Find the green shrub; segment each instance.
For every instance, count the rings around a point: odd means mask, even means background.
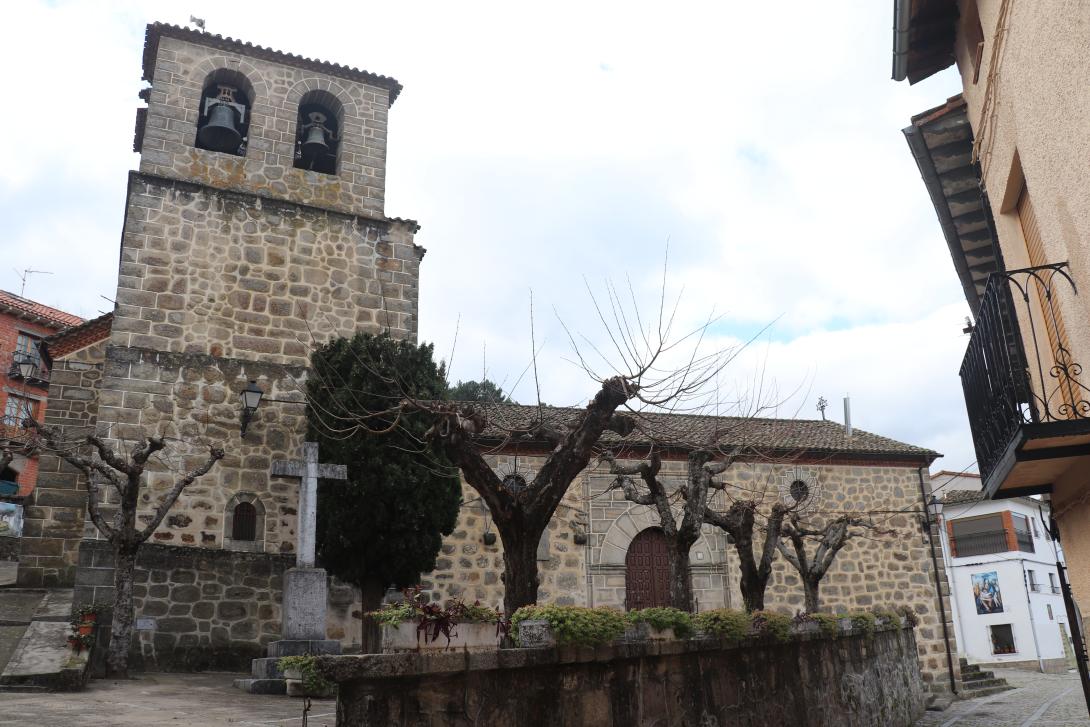
[[[676,638],[686,638],[694,634],[694,622],[691,614],[671,607],[663,608],[648,608],[631,611],[626,614],[627,619],[631,624],[646,623],[657,630],[673,629]]]
[[[790,640],[792,629],[792,618],[783,614],[767,611],[756,611],[751,614],[753,627],[759,634],[769,636],[780,642],[784,642]]]
[[[336,685],[323,677],[316,669],[316,657],[307,655],[305,656],[289,656],[280,658],[278,665],[282,672],[292,669],[298,669],[301,673],[303,686],[308,693],[314,695],[329,695],[333,693]]]
[[[512,615],[511,620],[515,640],[518,641],[518,627],[524,620],[543,620],[549,623],[557,643],[593,646],[608,643],[622,636],[625,630],[626,620],[624,614],[615,609],[603,607],[591,608],[572,606],[544,605],[546,606],[526,606],[519,609]]]
[[[370,612],[366,615],[373,617],[380,624],[386,626],[396,626],[403,622],[412,620],[416,616],[417,610],[412,604],[403,602],[398,604],[386,604],[380,610]]]
[[[733,641],[739,641],[749,635],[752,622],[751,615],[745,612],[729,609],[719,609],[702,612],[696,615],[694,622],[697,628],[709,635]]]
[[[827,637],[836,637],[840,632],[839,617],[831,614],[823,613],[810,613],[804,612],[795,617],[795,621],[799,623],[811,622],[817,624],[821,633]]]
[[[901,614],[891,608],[883,606],[877,606],[871,609],[871,613],[879,620],[885,620],[891,625],[896,626],[900,626],[901,622]]]
[[[876,618],[873,613],[863,612],[855,612],[848,617],[851,619],[853,630],[860,631],[868,636],[872,635],[876,628]]]

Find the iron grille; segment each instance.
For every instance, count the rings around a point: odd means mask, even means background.
[[[954,537],[952,543],[952,549],[955,557],[965,557],[1005,552],[1009,549],[1006,530],[958,535]]]
[[[960,371],[968,415],[981,474],[987,478],[1021,427],[1028,424],[1090,418],[1089,389],[1081,382],[1082,366],[1073,360],[1064,337],[1057,297],[1063,286],[1070,285],[1071,296],[1078,293],[1066,262],[991,274],[982,298],[970,340]]]
[[[241,502],[234,507],[232,530],[232,540],[237,541],[252,541],[256,540],[256,508],[251,503],[245,502]]]

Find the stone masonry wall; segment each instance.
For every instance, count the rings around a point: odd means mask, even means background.
[[[207,458],[206,442],[216,442],[227,454],[209,473],[186,488],[154,535],[152,543],[219,548],[224,542],[226,508],[234,496],[244,493],[256,496],[266,516],[260,527],[265,552],[294,553],[299,480],[269,475],[273,459],[300,459],[306,428],[305,409],[300,389],[306,369],[195,354],[168,353],[130,348],[109,347],[100,404],[99,432],[117,443],[151,435],[166,436],[170,444],[165,456],[150,461],[137,519],[145,523],[164,494],[170,489],[179,474]],[[271,401],[261,404],[244,437],[240,437],[240,391],[250,379],[258,381]]]
[[[139,551],[134,587],[134,613],[138,620],[132,648],[133,668],[138,670],[195,671],[208,669],[250,671],[250,659],[266,656],[265,646],[280,637],[283,572],[295,564],[292,556],[158,545],[147,543]],[[77,578],[74,593],[74,605],[111,602],[113,597],[114,558],[110,547],[105,541],[84,540],[80,545]],[[357,590],[331,578],[328,584],[327,638],[341,640],[346,651],[359,646],[359,621],[350,614],[360,608]]]
[[[593,648],[561,647],[472,652],[321,657],[317,665],[322,674],[338,683],[337,725],[345,727],[469,727],[475,725],[626,727],[633,725],[684,725],[688,726],[771,725],[797,727],[908,727],[924,714],[925,702],[911,629],[895,629],[833,639],[807,634],[783,644],[765,641],[734,644],[711,639],[663,642],[619,643]]]
[[[291,557],[170,547],[147,544],[139,551],[134,588],[134,611],[137,621],[132,650],[136,669],[192,671],[210,669],[248,671],[251,659],[265,656],[265,645],[279,638],[283,571],[295,564]],[[109,602],[113,599],[114,556],[107,542],[87,540],[80,545],[80,567],[74,593],[74,604]]]
[[[201,353],[219,357],[256,358],[273,363],[306,365],[312,345],[361,331],[391,330],[394,336],[416,338],[419,263],[422,252],[412,242],[411,226],[400,222],[380,222],[288,203],[281,203],[133,173],[130,184],[111,344],[175,352]]]
[[[791,481],[800,478],[810,482],[815,494],[807,510],[813,517],[828,512],[867,512],[889,534],[850,541],[833,563],[821,586],[822,610],[840,611],[911,605],[921,617],[917,637],[921,667],[929,687],[940,692],[950,687],[945,646],[928,541],[921,524],[918,470],[905,464],[837,465],[827,463],[812,464],[737,463],[720,477],[770,502],[785,495]],[[572,486],[548,529],[548,549],[541,552],[539,601],[579,605],[625,607],[625,555],[632,539],[642,530],[659,524],[656,511],[626,502],[618,491],[606,492],[612,477],[603,469],[588,469]],[[492,547],[483,543],[488,517],[472,488],[463,484],[463,507],[454,533],[445,539],[435,572],[423,576],[423,584],[437,602],[457,597],[490,605],[502,604],[502,546],[498,538]],[[737,555],[718,529],[707,527],[691,552],[695,601],[699,611],[723,607],[741,608]],[[804,609],[804,594],[799,576],[784,558],[777,554],[766,597],[766,607],[792,615]],[[530,481],[541,459],[523,456],[518,458],[518,470]],[[945,576],[940,577],[951,648],[956,651]],[[490,460],[496,471],[506,474],[514,470],[514,457],[499,454]],[[667,460],[662,467],[666,477],[682,478],[686,464],[681,460]],[[574,544],[575,533],[587,533],[586,545]],[[725,510],[728,505],[718,494],[713,506]]]
[[[382,88],[204,46],[171,37],[160,38],[144,131],[140,169],[144,172],[354,213],[383,215],[389,92]],[[253,89],[246,155],[242,157],[199,149],[194,146],[202,92],[207,76],[222,68],[243,74]],[[298,102],[310,90],[322,90],[336,97],[343,107],[337,176],[293,168]]]
[[[75,469],[53,454],[44,453],[39,456],[39,470],[37,486],[26,501],[18,583],[25,586],[59,586],[72,584],[78,556],[79,541],[83,533],[87,494],[82,477]],[[98,395],[102,382],[105,342],[101,342],[54,361],[51,372],[49,397],[44,418],[45,425],[59,428],[63,441],[76,441],[94,430],[98,413]]]

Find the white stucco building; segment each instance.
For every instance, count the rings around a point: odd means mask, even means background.
[[[943,503],[941,536],[959,655],[971,663],[995,667],[1015,667],[1052,672],[1066,671],[1074,662],[1069,640],[1070,633],[1055,563],[1064,556],[1046,532],[1049,503],[1024,496],[992,501],[984,498],[979,475],[944,471],[932,474],[932,485]]]

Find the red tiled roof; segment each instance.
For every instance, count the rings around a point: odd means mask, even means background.
[[[110,335],[113,318],[113,311],[76,326],[68,328],[45,338],[41,347],[42,352],[49,362],[68,354],[81,349],[105,339]]]
[[[85,320],[80,317],[22,297],[9,292],[0,290],[0,310],[15,315],[20,318],[56,328],[65,328],[81,324]]]

